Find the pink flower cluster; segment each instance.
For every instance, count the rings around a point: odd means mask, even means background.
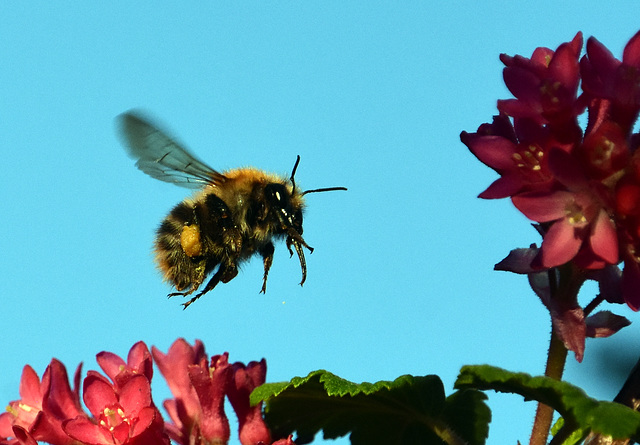
[[[601,270],[624,261],[620,287],[623,300],[634,310],[640,309],[640,149],[640,134],[633,131],[640,109],[640,31],[626,44],[621,62],[593,37],[588,39],[585,54],[580,58],[583,45],[582,36],[579,32],[572,41],[561,44],[555,51],[547,48],[537,48],[530,57],[500,55],[504,66],[504,82],[515,98],[498,101],[499,115],[490,123],[481,125],[475,133],[462,132],[461,140],[477,158],[500,174],[500,178],[479,195],[483,198],[492,199],[510,197],[513,203],[525,216],[538,223],[543,235],[543,241],[529,265],[535,270],[547,270],[570,262],[580,270],[589,271]],[[577,119],[586,111],[588,122],[584,132]]]
[[[261,405],[249,406],[249,393],[266,380],[266,361],[228,364],[228,353],[207,358],[203,345],[198,339],[192,347],[184,339],[178,339],[165,354],[153,347],[151,353],[143,342],[136,343],[129,352],[126,362],[115,354],[104,352],[97,355],[97,362],[105,375],[89,370],[83,382],[82,399],[89,413],[85,412],[80,401],[80,386],[81,365],[76,369],[72,389],[64,365],[53,358],[41,380],[29,365],[24,367],[19,389],[20,399],[9,404],[6,412],[0,415],[0,444],[36,445],[38,441],[59,445],[121,445],[170,445],[170,439],[181,445],[228,444],[230,433],[229,423],[224,411],[225,395],[229,399],[238,418],[240,442],[244,445],[272,444],[270,434],[262,418]],[[166,422],[152,400],[150,383],[152,378],[154,359],[175,397],[163,403],[172,422]],[[272,443],[279,445],[295,445],[290,437]]]

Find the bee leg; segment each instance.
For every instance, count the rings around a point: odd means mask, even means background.
[[[306,280],[307,273],[307,269],[305,256],[302,248],[302,244],[297,240],[289,236],[286,240],[286,244],[291,256],[294,254],[290,246],[294,247],[300,262],[302,277],[300,284],[302,286]],[[305,246],[310,249],[310,253],[314,250],[304,243]]]
[[[269,242],[258,252],[263,256],[264,269],[263,284],[260,293],[266,293],[266,288],[268,273],[271,267],[273,261],[274,253],[274,247],[273,243]]]
[[[203,295],[212,290],[219,282],[226,283],[233,279],[238,274],[238,270],[236,264],[229,264],[227,265],[220,265],[219,269],[212,277],[207,284],[204,289],[193,297],[187,302],[182,304],[184,310]]]
[[[194,268],[190,270],[187,276],[186,271],[184,274],[191,282],[187,291],[183,292],[175,292],[168,294],[168,298],[175,296],[186,296],[191,294],[198,289],[203,282],[206,275],[206,260],[200,260]],[[179,289],[182,289],[177,285],[175,286]],[[190,264],[194,262],[188,263]]]

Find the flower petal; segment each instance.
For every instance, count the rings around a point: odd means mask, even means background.
[[[631,66],[640,67],[640,31],[631,38],[625,47],[623,53],[622,59],[624,63]]]
[[[571,91],[576,94],[579,82],[579,66],[578,59],[579,53],[582,47],[582,37],[579,33],[572,42],[561,44],[556,51],[549,65],[549,72],[551,77],[561,83],[563,87]]]
[[[536,102],[539,96],[540,78],[530,71],[530,70],[515,66],[507,67],[503,70],[503,76],[505,84],[511,93],[518,99],[528,103]]]
[[[514,168],[514,162],[511,155],[516,151],[517,147],[513,142],[501,136],[495,136],[491,135],[485,136],[474,133],[469,133],[463,132],[461,135],[461,140],[478,159],[485,164],[495,170],[502,171],[502,170]]]
[[[541,222],[548,222],[566,217],[566,209],[575,201],[574,194],[566,191],[558,191],[547,193],[536,193],[538,192],[525,193],[512,197],[512,201],[516,208],[522,212],[526,217],[534,221]]]
[[[13,433],[15,437],[21,445],[38,445],[36,440],[23,428],[19,426],[13,426]]]
[[[119,403],[123,408],[125,412],[128,416],[137,416],[140,411],[144,408],[152,405],[151,392],[150,384],[145,375],[136,375],[129,380],[123,387],[120,392],[119,399]]]
[[[565,219],[561,219],[554,223],[544,237],[541,248],[542,256],[542,265],[547,268],[554,267],[564,264],[572,259],[579,251],[582,241],[576,234],[575,227]]]
[[[594,253],[610,264],[615,264],[619,262],[618,240],[615,225],[604,210],[601,209],[596,219],[592,224],[591,229],[590,244]]]
[[[126,368],[126,364],[122,358],[115,354],[110,352],[103,351],[96,355],[96,360],[98,364],[105,374],[115,383],[116,381],[116,376]]]
[[[133,345],[128,354],[127,360],[127,364],[129,368],[133,369],[136,373],[144,375],[151,382],[153,374],[153,364],[151,354],[147,346],[144,342],[140,341]]]
[[[84,390],[83,399],[88,409],[95,417],[99,417],[102,413],[105,407],[118,403],[118,399],[113,387],[104,377],[96,373],[88,373],[87,377],[84,380],[83,388]]]
[[[479,198],[486,199],[500,199],[512,196],[519,192],[523,187],[522,179],[515,174],[505,173],[505,174],[492,183],[487,189],[478,195]]]
[[[73,438],[85,444],[98,445],[111,445],[116,443],[108,430],[97,425],[86,418],[80,417],[75,419],[71,419],[63,422],[63,428],[66,433]]]
[[[20,381],[19,392],[22,402],[32,406],[36,406],[40,407],[42,402],[42,394],[40,380],[37,374],[30,365],[25,365]]]
[[[134,437],[140,435],[152,425],[154,419],[157,412],[155,408],[151,407],[146,407],[139,411],[136,422],[133,426],[133,429],[130,433],[130,437]]]

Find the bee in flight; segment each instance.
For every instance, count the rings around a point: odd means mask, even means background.
[[[343,187],[334,187],[300,191],[295,184],[294,176],[300,160],[298,155],[289,179],[254,168],[237,168],[220,173],[199,160],[174,140],[134,112],[127,112],[118,118],[129,156],[137,160],[136,166],[145,173],[156,179],[199,191],[174,207],[158,228],[155,241],[156,262],[166,281],[170,282],[178,292],[168,294],[187,296],[197,291],[208,275],[215,271],[205,287],[183,305],[184,309],[219,283],[227,283],[238,275],[238,266],[256,254],[262,256],[264,267],[262,294],[266,291],[267,278],[274,256],[274,241],[284,239],[291,256],[294,249],[298,257],[302,273],[301,285],[306,281],[307,270],[303,247],[313,250],[302,237],[303,227],[304,194],[347,189]]]

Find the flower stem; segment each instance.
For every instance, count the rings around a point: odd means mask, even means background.
[[[558,380],[561,380],[567,356],[567,350],[563,343],[552,329],[550,344],[545,372],[545,376]],[[530,445],[546,445],[553,417],[554,409],[544,404],[539,403],[537,409],[531,436]]]
[[[604,297],[600,294],[598,294],[584,309],[584,317],[586,318],[598,305],[604,301]]]

